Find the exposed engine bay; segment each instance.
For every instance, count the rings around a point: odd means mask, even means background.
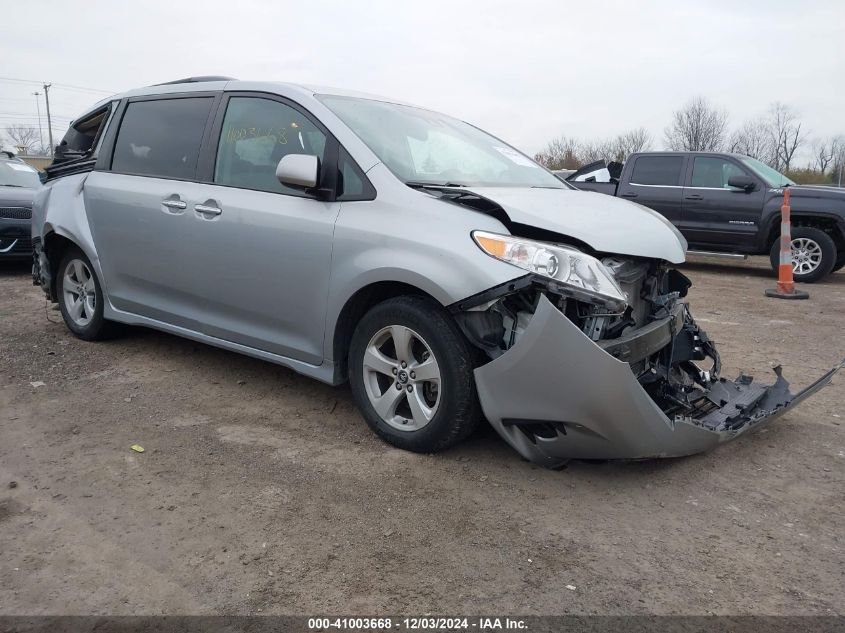
[[[542,279],[532,279],[530,283],[458,315],[459,321],[470,339],[492,358],[496,358],[514,346],[523,334],[537,308],[540,296],[544,296],[588,337],[613,357],[628,363],[640,384],[667,415],[686,414],[713,408],[706,400],[707,391],[718,381],[721,367],[718,352],[706,333],[694,322],[684,298],[691,283],[681,272],[655,262],[607,256],[601,262],[610,269],[628,298],[628,306],[621,312],[609,310],[603,306],[555,293],[555,284]],[[698,366],[706,361],[707,367]]]
[[[550,466],[572,458],[637,458],[691,454],[706,450],[776,416],[829,381],[837,367],[796,397],[792,395],[778,367],[775,385],[756,384],[750,376],[740,375],[734,382],[720,377],[721,363],[714,343],[695,322],[684,299],[691,283],[682,273],[663,263],[652,260],[612,256],[601,259],[628,299],[624,309],[609,309],[606,304],[573,294],[570,288],[538,275],[528,275],[451,306],[468,340],[484,351],[490,360],[475,372],[486,415],[502,436],[527,458]],[[527,394],[512,404],[507,395],[512,383],[519,385],[512,393]]]

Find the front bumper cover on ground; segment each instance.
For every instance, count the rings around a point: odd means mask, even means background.
[[[832,369],[797,395],[792,395],[778,367],[776,382],[770,386],[757,385],[745,376],[734,382],[719,380],[707,396],[720,406],[698,418],[679,416],[669,419],[640,385],[627,362],[618,360],[591,340],[543,296],[531,321],[519,341],[503,355],[474,371],[480,400],[485,414],[499,434],[525,458],[548,467],[555,467],[571,459],[635,459],[682,456],[703,452],[773,420],[824,386],[845,363]]]

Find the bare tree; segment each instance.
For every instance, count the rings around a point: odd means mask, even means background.
[[[833,181],[839,183],[840,177],[844,177],[842,181],[845,181],[845,136],[840,135],[833,138],[831,142],[832,147],[831,176]]]
[[[9,140],[9,144],[24,154],[32,153],[39,145],[39,132],[35,127],[17,124],[5,126],[5,134]]]
[[[611,152],[606,158],[612,159],[621,162],[625,161],[632,153],[640,152],[650,150],[652,143],[652,137],[644,127],[640,127],[620,134],[613,139]]]
[[[668,146],[673,150],[696,151],[717,151],[721,149],[725,139],[727,128],[728,115],[726,111],[711,106],[706,98],[700,96],[694,98],[683,107],[673,113],[672,124],[665,129],[665,139]]]
[[[772,140],[774,146],[773,167],[783,171],[789,170],[795,153],[805,143],[806,135],[801,132],[802,125],[793,109],[780,102],[775,102],[770,107],[769,123]]]
[[[837,149],[836,147],[837,139],[833,138],[826,141],[822,139],[815,139],[812,144],[812,169],[822,174],[826,173],[833,160]]]
[[[546,147],[535,155],[536,160],[551,169],[575,169],[598,160],[609,160],[624,161],[631,153],[648,150],[652,142],[652,138],[645,128],[641,127],[620,134],[613,138],[605,139],[600,138],[581,140],[571,137],[562,136],[549,142]]]
[[[606,139],[589,139],[579,144],[578,156],[583,166],[598,160],[607,159],[613,154],[613,141]]]
[[[728,145],[730,151],[736,153],[743,154],[767,163],[771,163],[774,152],[774,147],[771,133],[768,123],[764,119],[748,120],[731,135]]]
[[[577,169],[581,164],[578,156],[579,144],[576,139],[564,136],[561,136],[548,143],[546,147],[536,154],[534,159],[550,169]]]

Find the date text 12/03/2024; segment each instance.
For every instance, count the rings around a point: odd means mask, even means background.
[[[422,630],[478,630],[483,631],[506,630],[526,630],[526,624],[524,620],[518,618],[482,617],[473,618],[461,617],[438,617],[424,616],[420,617],[390,618],[366,617],[308,618],[308,628],[313,631],[338,630],[389,630],[393,629]]]

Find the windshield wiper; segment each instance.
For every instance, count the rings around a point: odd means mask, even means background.
[[[443,183],[439,183],[419,181],[406,181],[405,184],[410,187],[415,188],[433,188],[456,187],[465,187],[468,185],[461,183],[449,182]]]
[[[22,185],[10,184],[3,184],[2,186],[8,187],[12,187],[23,188],[23,186]]]

